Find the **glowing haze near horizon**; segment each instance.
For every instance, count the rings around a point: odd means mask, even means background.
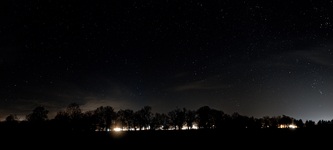
[[[50,111],[49,118],[53,118],[55,114],[73,102],[78,103],[83,111],[93,110],[100,106],[112,106],[116,111],[120,109],[131,109],[135,111],[147,105],[152,106],[153,112],[166,113],[176,108],[185,108],[195,110],[202,106],[208,106],[230,114],[237,112],[243,115],[256,117],[286,115],[297,119],[317,121],[321,119],[328,120],[333,119],[333,76],[332,1],[277,1],[273,0],[263,1],[236,1],[232,0],[220,1],[169,1],[165,0],[157,1],[150,0],[137,2],[112,2],[22,1],[1,2],[0,47],[0,119],[4,118],[10,114],[15,114],[23,117],[31,112],[37,106],[42,105]]]

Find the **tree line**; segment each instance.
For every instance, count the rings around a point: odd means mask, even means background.
[[[304,128],[327,127],[333,127],[333,120],[331,121],[320,120],[317,123],[311,120],[302,121],[302,119],[298,119],[285,115],[269,117],[271,116],[265,116],[261,118],[249,117],[236,112],[230,115],[225,113],[221,110],[217,110],[208,106],[203,106],[195,110],[191,110],[184,108],[176,108],[166,113],[152,113],[152,106],[146,106],[136,111],[129,109],[121,109],[116,112],[112,106],[101,106],[95,109],[84,112],[81,109],[79,104],[75,103],[72,103],[67,106],[65,110],[57,112],[56,116],[50,120],[48,116],[49,111],[43,106],[37,106],[30,114],[26,115],[26,119],[19,122],[17,116],[12,114],[6,117],[6,119],[0,123],[0,128],[5,129],[43,129],[69,131],[110,131],[115,130],[115,128],[122,130],[180,130],[203,129],[213,129],[238,128],[287,128],[291,127]]]

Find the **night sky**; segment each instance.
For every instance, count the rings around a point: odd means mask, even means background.
[[[249,1],[227,0],[212,0],[206,1],[184,0],[104,1],[68,1],[64,0],[26,1],[12,0],[8,2],[2,1],[0,7],[0,120],[11,114],[15,114],[23,119],[37,106],[42,105],[50,111],[49,119],[73,102],[78,103],[83,111],[93,110],[100,106],[112,106],[116,111],[120,109],[131,109],[135,111],[147,105],[152,106],[152,112],[166,113],[177,108],[184,108],[195,110],[202,106],[208,106],[228,114],[235,112],[243,115],[256,117],[286,115],[297,119],[317,121],[321,119],[328,120],[333,119],[333,1],[253,0]]]

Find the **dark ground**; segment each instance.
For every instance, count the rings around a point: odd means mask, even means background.
[[[232,129],[230,130],[206,130],[172,131],[137,131],[115,132],[109,132],[67,133],[59,131],[19,131],[3,132],[1,140],[2,146],[8,145],[14,148],[50,149],[98,149],[102,148],[113,149],[113,147],[120,148],[143,149],[177,149],[181,148],[192,149],[239,149],[243,148],[260,149],[290,149],[311,148],[318,149],[322,147],[333,147],[333,130],[331,129],[247,129]]]

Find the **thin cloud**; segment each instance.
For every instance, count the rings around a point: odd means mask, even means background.
[[[85,112],[86,111],[94,110],[99,107],[102,106],[111,106],[116,111],[120,109],[130,109],[133,107],[133,103],[131,103],[131,100],[126,98],[109,98],[101,99],[94,97],[86,97],[86,103],[79,107]]]
[[[197,90],[215,90],[222,89],[230,87],[229,85],[224,84],[220,84],[220,82],[213,82],[217,80],[215,78],[212,77],[210,78],[198,81],[191,82],[186,84],[179,85],[173,88],[175,92],[176,91],[180,91]]]
[[[327,66],[332,67],[333,65],[332,55],[333,53],[329,52],[325,47],[325,49],[321,48],[322,49],[318,48],[310,51],[298,51],[294,53],[295,56],[299,56],[309,61],[309,63],[312,63],[324,66]]]

